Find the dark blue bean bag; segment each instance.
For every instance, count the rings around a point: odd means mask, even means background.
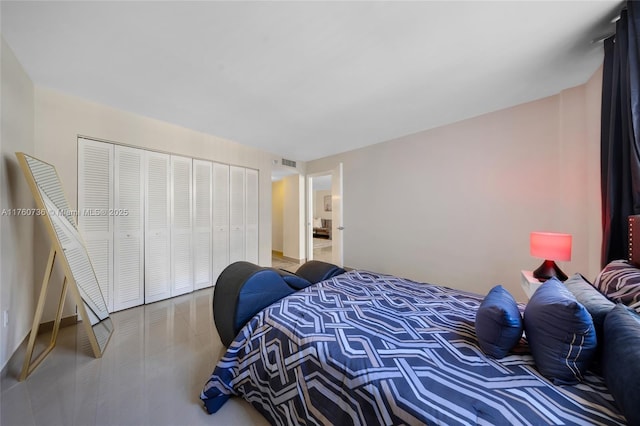
[[[333,264],[315,260],[311,260],[300,266],[296,273],[296,275],[301,277],[312,283],[317,283],[347,272],[345,270]]]
[[[227,347],[231,344],[242,327],[256,314],[266,307],[288,295],[312,284],[345,272],[343,269],[328,263],[317,261],[310,261],[301,266],[295,274],[278,269],[262,267],[248,262],[240,261],[229,265],[219,276],[214,290],[213,307],[214,322],[223,344]]]

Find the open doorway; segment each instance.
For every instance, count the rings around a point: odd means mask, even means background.
[[[332,211],[332,198],[331,193],[332,177],[330,173],[326,175],[310,176],[310,211],[312,214],[312,249],[310,252],[312,259],[324,261],[329,263],[333,262],[333,234]]]
[[[343,220],[343,166],[340,162],[334,169],[323,172],[319,172],[307,175],[307,230],[306,235],[308,259],[325,260],[342,267],[344,263],[343,254],[344,229]],[[323,228],[321,232],[316,228]],[[317,258],[314,253],[322,258]],[[316,246],[314,251],[314,241]],[[326,241],[317,241],[322,239]]]
[[[304,206],[305,180],[296,169],[281,166],[272,168],[272,267],[295,271],[305,260],[305,229]]]

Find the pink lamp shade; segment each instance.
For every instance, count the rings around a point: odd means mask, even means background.
[[[571,261],[572,238],[571,234],[542,232],[532,232],[530,235],[530,252],[531,256],[543,259],[545,260],[541,266],[533,272],[533,276],[541,281],[545,281],[551,277],[555,277],[564,282],[568,277],[559,268],[555,263],[556,260],[561,261]]]
[[[532,232],[530,235],[530,252],[531,256],[547,260],[562,261],[571,261],[572,238],[571,234],[542,232]]]

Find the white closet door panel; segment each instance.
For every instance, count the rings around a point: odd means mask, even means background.
[[[161,229],[165,230],[169,229],[170,221],[170,170],[169,166],[170,156],[166,154],[151,152],[147,152],[146,171],[146,225],[148,229]]]
[[[145,152],[141,150],[127,147],[115,146],[115,167],[115,199],[113,215],[118,232],[136,231],[142,233],[144,221],[144,158]]]
[[[223,164],[213,163],[214,180],[213,195],[213,221],[214,227],[229,227],[229,170],[230,166]]]
[[[171,250],[169,232],[161,232],[157,231],[150,235],[147,234],[145,240],[145,281],[144,294],[145,303],[150,303],[171,297],[171,270],[169,261]]]
[[[191,230],[192,225],[192,167],[191,159],[175,156],[171,156],[171,174],[172,196],[172,228],[179,230]]]
[[[212,193],[212,165],[209,161],[193,160],[194,178],[193,177],[194,192],[194,222],[196,229],[210,229],[212,221],[211,203]]]
[[[113,215],[101,214],[113,208],[113,199],[114,195],[113,180],[114,148],[111,144],[80,138],[78,138],[78,227],[82,235],[102,293],[109,311],[113,312]]]
[[[243,229],[237,228],[233,228],[230,230],[229,243],[230,248],[229,251],[229,263],[233,263],[239,261],[245,261],[245,234]]]
[[[95,273],[104,299],[107,304],[107,308],[109,312],[114,312],[113,279],[113,236],[107,238],[85,239],[85,244],[89,257],[91,263]]]
[[[258,187],[259,183],[258,174],[258,170],[246,169],[245,202],[246,217],[245,230],[245,245],[246,261],[257,264],[259,261],[259,229],[258,225],[259,221],[259,191]]]
[[[95,232],[111,233],[113,229],[113,216],[104,214],[97,214],[102,210],[106,211],[113,207],[113,183],[114,145],[85,139],[78,139],[78,191],[79,227],[84,234]]]
[[[144,304],[144,287],[143,272],[144,268],[143,259],[143,242],[141,237],[133,234],[126,234],[116,238],[115,252],[116,252],[114,268],[115,272],[114,299],[114,311],[121,310]]]
[[[230,221],[229,242],[229,262],[232,263],[238,261],[246,260],[245,251],[245,169],[240,167],[230,166],[230,184],[229,188],[230,194],[230,206],[229,217]]]
[[[230,218],[230,226],[243,228],[245,224],[245,169],[240,167],[230,166]]]
[[[212,244],[212,232],[201,232],[194,234],[194,243],[195,247],[194,258],[195,263],[194,274],[194,289],[200,289],[213,286],[211,273],[212,271],[212,252],[211,248]]]
[[[144,304],[144,166],[144,151],[127,147],[115,146],[115,191],[113,215],[116,241],[114,255],[114,311],[120,310]]]
[[[193,245],[192,238],[193,234],[192,221],[192,159],[176,156],[171,156],[171,192],[172,196],[171,211],[171,248],[172,282],[171,295],[173,296],[193,291],[194,287],[193,272]]]
[[[213,163],[213,198],[212,202],[213,218],[213,256],[212,279],[214,284],[220,274],[229,264],[229,166],[225,164]]]
[[[193,202],[194,208],[194,288],[199,289],[209,287],[213,285],[212,278],[212,165],[209,161],[193,160],[193,190],[194,198]]]
[[[173,279],[172,296],[174,296],[190,292],[194,289],[193,277],[192,254],[191,256],[192,246],[192,239],[190,234],[178,234],[172,236],[172,247],[173,251],[172,255],[173,275]]]
[[[171,204],[170,191],[170,155],[153,152],[146,152],[145,183],[145,273],[145,304],[171,297],[171,251],[170,238],[171,234],[170,223]]]
[[[223,228],[216,228],[213,232],[213,256],[212,281],[215,283],[222,272],[230,263],[229,258],[229,232],[227,227]]]

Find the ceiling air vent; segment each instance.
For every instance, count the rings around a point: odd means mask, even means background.
[[[296,168],[296,161],[285,159],[283,157],[282,161],[282,165]]]

